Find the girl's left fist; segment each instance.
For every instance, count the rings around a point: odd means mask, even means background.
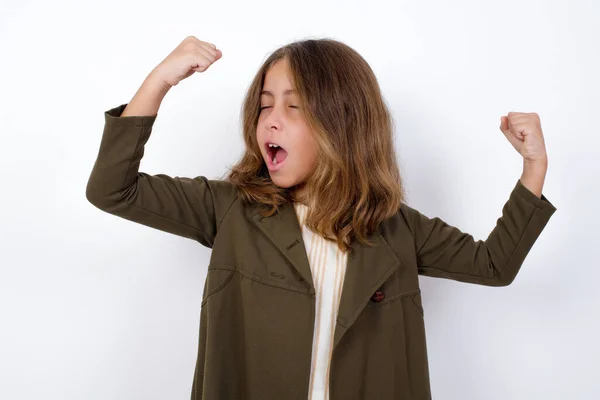
[[[522,156],[526,162],[536,162],[547,163],[547,155],[539,115],[535,113],[510,112],[505,116],[501,116],[501,122],[500,129],[513,146]]]

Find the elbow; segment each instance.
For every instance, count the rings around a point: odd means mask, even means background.
[[[489,251],[486,259],[487,271],[489,275],[488,281],[488,285],[492,286],[503,287],[508,286],[513,283],[521,267],[521,263],[514,262],[516,260],[500,261],[496,260],[490,256]]]
[[[504,277],[500,279],[496,280],[496,285],[494,286],[503,287],[508,286],[513,282],[515,278],[514,276],[507,277],[509,278]]]
[[[105,190],[101,190],[100,185],[90,180],[87,185],[86,190],[86,197],[87,201],[99,209],[103,210],[108,212],[109,209],[114,208],[116,204],[115,197],[107,194]]]
[[[101,204],[101,197],[99,194],[97,189],[91,180],[87,182],[86,191],[86,198],[88,202],[98,207],[99,204]]]
[[[100,189],[100,185],[94,181],[95,180],[90,179],[87,184],[86,189],[86,198],[88,202],[100,209],[106,209],[109,205],[107,201],[107,197]]]
[[[497,269],[495,275],[491,282],[491,286],[503,287],[508,286],[513,283],[516,277],[518,271],[509,271],[511,270],[499,271]]]
[[[105,185],[90,178],[86,188],[86,199],[94,206],[101,210],[111,214],[119,214],[123,208],[131,204],[136,198],[138,191],[138,187],[137,182],[130,186],[122,190],[115,191],[110,189],[110,185]]]

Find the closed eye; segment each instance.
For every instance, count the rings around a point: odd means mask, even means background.
[[[272,106],[264,106],[259,108],[261,109],[259,110],[262,110],[268,108],[272,108]],[[296,109],[300,107],[296,106],[292,106],[294,105],[288,107],[292,108],[296,108]]]

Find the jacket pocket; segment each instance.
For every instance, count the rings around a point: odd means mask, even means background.
[[[217,293],[225,287],[231,280],[235,271],[228,269],[220,267],[215,268],[209,267],[204,285],[202,300],[201,306],[204,306],[207,301],[209,297]]]
[[[423,310],[421,294],[419,293],[416,294],[411,296],[410,297],[412,302],[419,312],[420,312],[421,316],[424,316],[424,310]]]

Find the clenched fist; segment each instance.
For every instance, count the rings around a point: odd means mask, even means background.
[[[505,116],[501,117],[500,129],[513,146],[522,156],[525,162],[530,163],[538,163],[542,164],[547,163],[547,155],[539,115],[536,113],[510,112]]]
[[[196,72],[203,72],[217,60],[222,57],[222,53],[214,44],[202,41],[193,36],[187,36],[151,73],[163,82],[165,86],[170,87],[177,85],[182,80],[187,78]]]

